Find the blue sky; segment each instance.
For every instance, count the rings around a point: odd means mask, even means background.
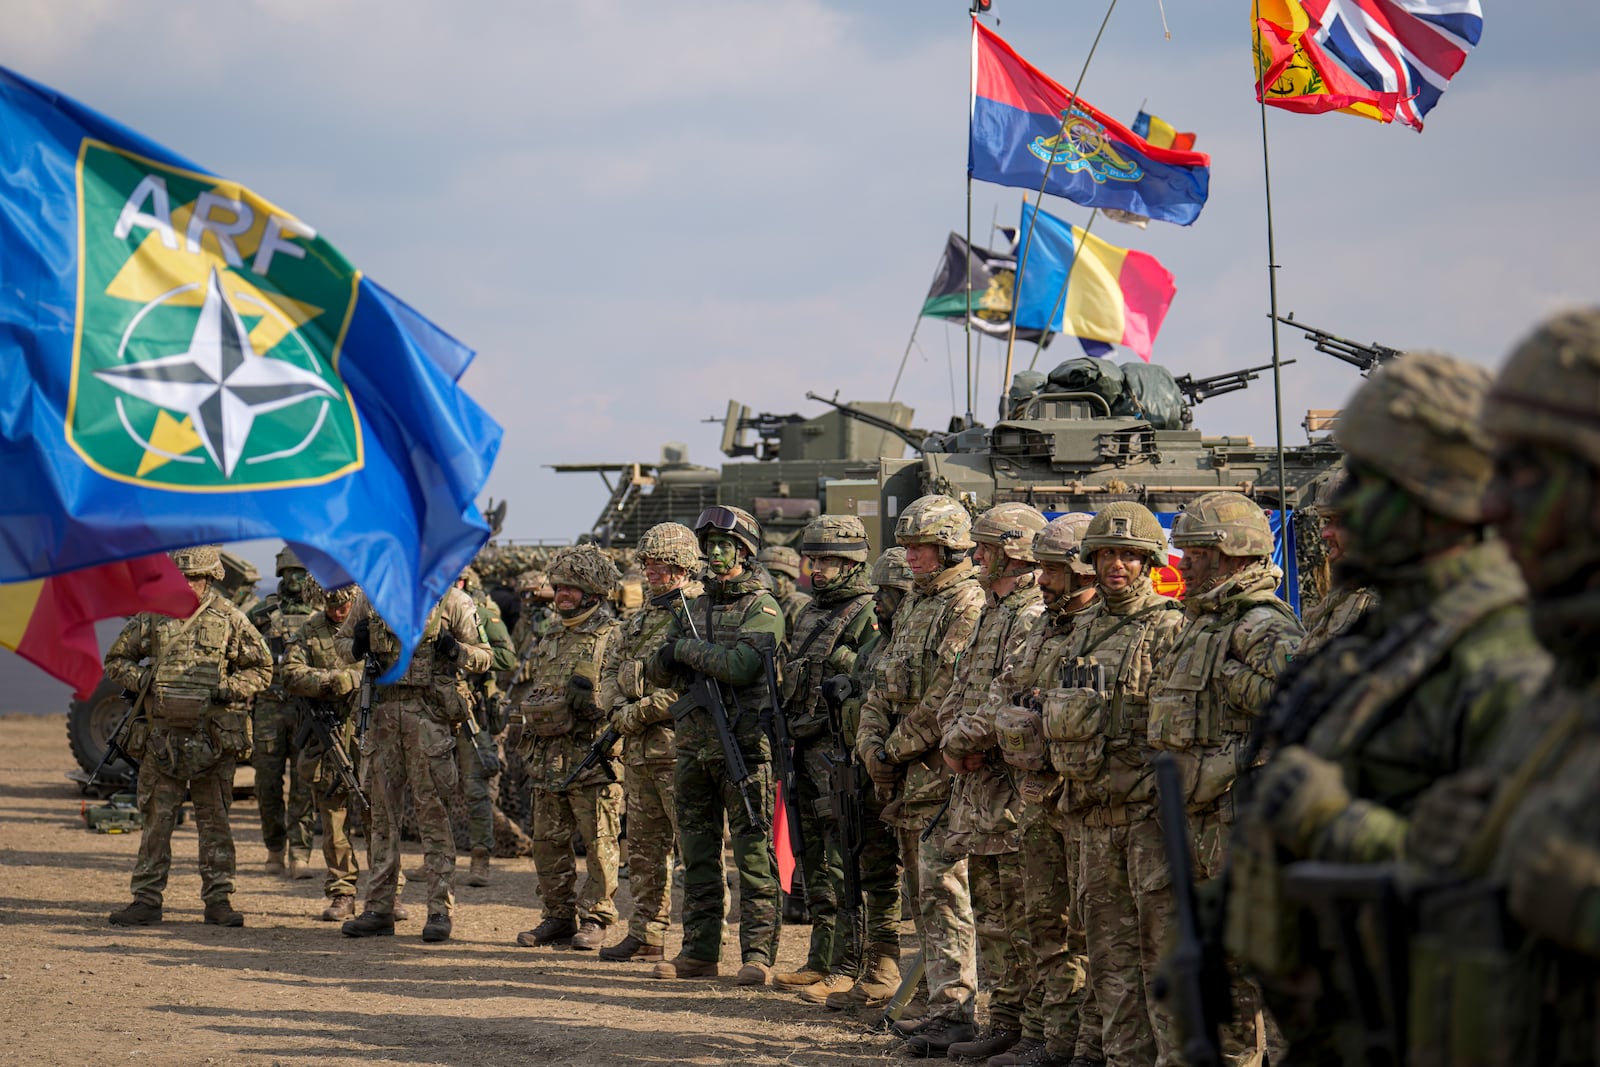
[[[278,0],[256,3],[9,0],[0,62],[66,92],[298,213],[376,279],[480,352],[463,382],[507,429],[488,495],[509,499],[508,536],[566,539],[587,528],[605,497],[598,478],[549,472],[550,463],[653,460],[666,440],[688,442],[692,461],[716,465],[718,428],[700,423],[735,397],[758,411],[820,413],[805,390],[868,400],[886,395],[948,231],[964,228],[968,27],[965,0],[517,4]],[[1592,206],[1600,8],[1526,0],[1487,6],[1484,36],[1421,134],[1345,116],[1269,115],[1280,310],[1362,341],[1448,350],[1493,368],[1541,315],[1600,295],[1600,223]],[[1166,0],[1136,0],[1120,0],[1082,87],[1087,100],[1128,122],[1141,105],[1196,134],[1213,161],[1210,201],[1196,225],[1138,230],[1099,221],[1096,234],[1158,256],[1176,276],[1177,295],[1154,353],[1179,373],[1209,374],[1270,360],[1260,113],[1252,94],[1246,0]],[[1075,82],[1106,6],[1059,0],[995,0],[999,32],[1030,61],[1070,87]],[[916,407],[918,425],[941,426],[965,388],[961,331],[923,321],[899,397]],[[1285,423],[1292,443],[1306,408],[1337,407],[1360,379],[1285,330]],[[1270,382],[1200,407],[1196,423],[1209,432],[1273,437]],[[991,222],[1015,225],[1021,191],[973,186],[974,240],[987,244]],[[983,347],[976,414],[991,421],[1000,384],[1000,346]],[[1044,209],[1082,224],[1088,211],[1047,197]],[[274,545],[250,550],[267,571]],[[1043,355],[1044,370],[1073,352]]]

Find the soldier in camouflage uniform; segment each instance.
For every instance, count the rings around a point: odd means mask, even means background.
[[[661,960],[671,912],[671,879],[677,838],[674,775],[675,754],[671,708],[680,695],[675,687],[652,684],[645,676],[646,662],[663,643],[682,599],[696,599],[704,593],[697,576],[701,568],[699,543],[693,531],[679,523],[662,523],[649,528],[638,540],[637,553],[650,595],[642,609],[625,622],[609,648],[601,674],[600,705],[609,711],[611,725],[623,738],[624,788],[628,830],[628,873],[633,909],[626,936],[618,943],[600,950],[601,960]]]
[[[549,582],[547,572],[540,570],[529,570],[516,575],[514,587],[521,601],[522,607],[511,633],[514,648],[525,649],[530,637],[542,636],[559,626],[559,617],[552,606],[554,591]]]
[[[614,746],[569,786],[564,783],[605,730],[609,710],[601,705],[601,670],[620,625],[608,602],[619,577],[616,567],[599,547],[587,544],[559,551],[549,566],[561,627],[539,640],[517,671],[510,690],[511,739],[527,767],[532,783],[530,826],[543,915],[539,925],[516,936],[518,944],[529,948],[568,943],[577,950],[594,951],[604,943],[605,929],[617,920],[618,840],[623,798]],[[584,842],[586,879],[581,894],[578,890],[574,832]]]
[[[1376,863],[1398,855],[1414,800],[1434,780],[1481,760],[1506,715],[1528,699],[1549,668],[1529,625],[1525,587],[1502,543],[1485,538],[1481,500],[1490,474],[1489,442],[1478,420],[1489,378],[1482,369],[1441,355],[1417,352],[1387,363],[1360,388],[1342,412],[1337,438],[1347,457],[1348,480],[1338,504],[1351,517],[1343,569],[1377,592],[1377,605],[1343,635],[1297,667],[1268,710],[1268,742],[1276,751],[1253,783],[1253,802],[1239,813],[1229,899],[1231,950],[1258,978],[1297,1064],[1341,1063],[1333,1019],[1348,1008],[1313,936],[1315,915],[1278,899],[1282,865],[1298,858],[1341,863]],[[1359,1034],[1350,1034],[1348,1063],[1365,1059]]]
[[[1345,632],[1376,603],[1376,592],[1346,565],[1342,565],[1348,533],[1336,500],[1348,481],[1342,459],[1338,464],[1317,476],[1307,487],[1311,503],[1294,511],[1294,525],[1297,542],[1303,547],[1308,539],[1317,547],[1309,554],[1313,559],[1302,561],[1302,623],[1308,630],[1297,652],[1303,660],[1335,637]],[[1316,590],[1315,598],[1305,596],[1305,586],[1308,573]]]
[[[675,706],[675,787],[682,856],[685,870],[682,952],[672,960],[656,965],[654,977],[667,979],[718,975],[726,892],[722,861],[725,821],[740,879],[740,985],[766,985],[778,944],[778,890],[774,854],[768,831],[772,821],[771,750],[761,717],[776,712],[765,676],[764,657],[776,655],[786,635],[781,608],[763,587],[754,560],[762,539],[759,524],[743,509],[716,506],[702,512],[694,528],[710,566],[705,595],[676,616],[665,641],[647,666],[651,684],[686,688],[690,674],[720,689],[730,731],[750,774],[743,791],[731,777],[706,700],[688,693]]]
[[[406,789],[409,784],[424,853],[428,916],[421,935],[425,943],[448,940],[452,927],[455,845],[446,802],[457,786],[454,729],[471,708],[462,673],[487,670],[493,656],[481,637],[472,600],[453,585],[427,616],[420,643],[402,676],[395,683],[376,687],[368,729],[360,743],[372,800],[368,836],[370,870],[364,912],[341,925],[342,934],[353,937],[393,935],[401,862],[401,817]],[[370,652],[382,673],[397,663],[402,650],[400,639],[362,596],[340,626],[335,647],[345,662],[361,662]]]
[[[502,770],[496,737],[507,724],[495,672],[507,672],[517,665],[518,654],[496,603],[485,591],[476,570],[468,566],[457,583],[472,599],[476,609],[480,638],[492,651],[490,670],[467,675],[473,714],[458,728],[456,749],[458,773],[467,815],[471,862],[466,881],[467,886],[480,887],[490,884],[490,855],[494,845],[494,799],[491,780]]]
[[[899,967],[899,927],[902,917],[902,863],[897,835],[881,832],[887,825],[882,817],[885,801],[864,775],[861,806],[865,832],[859,867],[863,901],[864,955],[861,973],[849,990],[830,992],[823,1003],[831,1010],[881,1009],[889,1002],[901,982]],[[904,547],[885,548],[871,568],[868,581],[874,588],[874,611],[880,632],[879,639],[863,647],[850,674],[851,695],[841,706],[845,736],[854,751],[858,742],[861,703],[875,676],[875,664],[892,637],[896,616],[914,588],[914,577],[905,559]]]
[[[881,818],[898,832],[908,878],[913,878],[929,992],[926,1016],[896,1024],[896,1035],[907,1038],[919,1033],[925,1041],[971,1038],[976,981],[975,936],[965,857],[948,850],[949,829],[941,816],[952,787],[942,758],[938,712],[950,690],[958,661],[975,636],[985,597],[966,551],[973,547],[970,516],[955,499],[933,494],[913,501],[898,517],[895,533],[915,577],[915,590],[897,615],[894,632],[875,667],[874,679],[862,707],[856,753],[886,803]],[[938,816],[938,822],[925,843],[919,837]]]
[[[252,763],[268,873],[303,879],[314,876],[309,859],[314,837],[313,804],[309,784],[301,777],[297,756],[303,721],[297,706],[285,693],[282,666],[288,639],[321,608],[308,594],[314,582],[292,549],[286,545],[276,556],[277,593],[256,607],[249,616],[252,623],[267,641],[276,667],[272,686],[254,702]],[[287,772],[290,784],[286,806],[284,781]]]
[[[332,707],[341,721],[336,736],[353,766],[359,768],[359,754],[355,740],[356,718],[351,714],[363,679],[363,666],[349,664],[334,647],[338,630],[361,592],[353,583],[321,594],[324,610],[314,615],[288,640],[280,671],[286,692],[314,704]],[[348,832],[350,798],[335,771],[333,759],[314,734],[297,755],[300,776],[310,790],[323,827],[323,853],[327,868],[324,889],[328,902],[319,917],[324,921],[342,921],[353,917],[359,865]],[[321,591],[312,580],[313,598]]]
[[[813,597],[808,599],[788,637],[782,691],[789,732],[794,741],[800,821],[805,845],[804,866],[811,933],[806,962],[799,971],[776,974],[772,980],[775,987],[798,990],[807,1002],[822,1004],[831,993],[847,991],[853,984],[860,968],[859,931],[838,928],[838,912],[844,885],[839,830],[829,799],[833,771],[827,759],[831,738],[828,708],[820,686],[832,676],[851,674],[859,657],[879,636],[868,561],[870,549],[865,528],[856,516],[823,516],[808,524],[802,535],[801,550],[811,564]]]
[[[954,1027],[937,1037],[916,1035],[910,1041],[914,1054],[946,1053],[952,1058],[982,1060],[1005,1052],[1019,1042],[1032,959],[1027,933],[1019,803],[1011,771],[1000,753],[988,696],[997,673],[1039,627],[1045,608],[1032,541],[1047,523],[1042,514],[1024,503],[1003,503],[987,510],[972,525],[978,580],[987,593],[983,617],[939,711],[944,763],[955,776],[951,802],[945,817],[948,850],[966,855],[979,961],[990,990],[988,1023],[984,1033],[963,1038]]]
[[[106,653],[105,674],[111,681],[137,693],[140,711],[125,740],[126,749],[140,764],[137,796],[142,825],[138,856],[131,881],[133,903],[109,916],[115,926],[142,926],[162,921],[162,897],[171,863],[170,838],[187,792],[195,807],[205,923],[241,927],[245,917],[231,907],[236,856],[228,819],[236,761],[250,753],[249,699],[270,684],[273,660],[265,642],[243,614],[208,585],[224,576],[217,546],[207,545],[173,551],[172,559],[200,600],[196,612],[184,620],[145,612],[129,620]]]
[[[798,582],[801,574],[801,554],[793,548],[785,546],[766,546],[759,551],[757,560],[772,578],[772,592],[784,614],[787,633],[793,633],[801,613],[814,598],[799,588]]]
[[[1273,539],[1268,520],[1261,508],[1240,493],[1220,491],[1200,495],[1190,502],[1174,523],[1170,542],[1184,553],[1178,565],[1186,584],[1184,608],[1189,624],[1176,643],[1157,663],[1150,691],[1149,741],[1155,748],[1172,753],[1182,778],[1198,877],[1211,878],[1220,872],[1233,815],[1233,782],[1249,762],[1250,735],[1296,650],[1304,630],[1290,608],[1274,594],[1283,574],[1272,564]],[[1245,979],[1233,979],[1234,1021],[1221,1033],[1226,1061],[1235,1065],[1260,1064],[1259,1044],[1276,1060],[1279,1037],[1270,1025],[1258,1034],[1259,994]],[[1168,1005],[1148,1003],[1158,1067],[1177,1063],[1182,1040]],[[1170,895],[1162,891],[1162,904],[1151,909],[1150,938],[1142,943],[1147,977],[1154,974],[1171,919]],[[1117,1030],[1095,975],[1097,999],[1105,1018],[1107,1063],[1151,1063],[1147,1052],[1113,1057],[1112,1034]],[[1146,885],[1166,885],[1165,855],[1157,847],[1146,870]],[[1095,931],[1091,924],[1091,972]]]

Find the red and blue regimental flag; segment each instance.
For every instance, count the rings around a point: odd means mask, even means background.
[[[1020,57],[1006,42],[974,18],[973,23],[973,70],[968,173],[979,181],[1037,190],[1043,181],[1045,191],[1085,206],[1116,210],[1183,225],[1194,222],[1208,198],[1210,156],[1194,151],[1157,147],[1071,93]]]

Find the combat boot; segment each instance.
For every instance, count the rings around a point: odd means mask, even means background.
[[[392,919],[396,922],[410,920],[409,911],[407,907],[397,900],[393,906],[391,914]]]
[[[344,936],[355,937],[380,936],[392,936],[394,932],[394,920],[392,915],[380,913],[368,909],[357,917],[344,922],[341,927],[341,932]]]
[[[681,954],[670,960],[656,965],[652,972],[653,978],[666,979],[706,978],[719,976],[720,970],[718,961],[708,961],[693,959]]]
[[[825,980],[828,976],[824,971],[808,967],[799,971],[778,973],[773,976],[772,983],[775,987],[790,990],[799,990],[809,987]]]
[[[571,940],[571,949],[579,951],[593,951],[603,946],[605,935],[605,927],[595,920],[586,920],[581,923]]]
[[[737,973],[736,982],[738,986],[767,986],[771,973],[770,966],[760,961],[754,960],[745,962]]]
[[[163,910],[161,903],[151,904],[136,900],[124,908],[109,914],[109,922],[113,925],[125,927],[153,925],[162,922]]]
[[[997,1064],[1001,1067],[1063,1067],[1104,1067],[1103,1061],[1092,1061],[1050,1052],[1044,1042],[1025,1038],[1009,1053],[990,1060],[989,1065]],[[1029,1047],[1019,1055],[1014,1054],[1023,1049],[1025,1045]]]
[[[490,885],[490,858],[488,849],[476,846],[472,851],[471,865],[464,884],[474,887],[482,887]]]
[[[280,848],[275,850],[269,850],[265,864],[265,874],[276,876],[281,876],[286,873],[285,856],[285,848]]]
[[[831,1010],[852,1010],[862,1008],[880,1009],[886,1006],[900,986],[901,975],[898,963],[899,945],[890,943],[874,943],[866,947],[866,966],[860,978],[846,991],[829,995],[824,1003]]]
[[[316,873],[311,864],[308,856],[303,856],[296,853],[291,849],[288,854],[287,876],[293,880],[304,880],[311,879]]]
[[[1006,1052],[991,1057],[987,1062],[986,1067],[1011,1067],[1032,1062],[1029,1058],[1045,1048],[1045,1042],[1039,1039],[1024,1036]]]
[[[988,1026],[972,1040],[959,1042],[950,1046],[947,1053],[948,1057],[956,1060],[985,1061],[1008,1051],[1020,1042],[1022,1036],[1019,1027],[1001,1026]]]
[[[658,960],[663,957],[663,947],[646,944],[630,934],[616,945],[601,949],[598,956],[601,960],[616,962],[636,959],[645,960],[653,959]]]
[[[328,903],[319,916],[320,921],[330,922],[341,921],[355,917],[354,903],[355,897],[348,895],[328,897]]]
[[[421,936],[424,942],[437,942],[449,940],[452,930],[452,921],[449,915],[441,913],[430,913],[423,927]]]
[[[577,932],[576,924],[572,918],[561,918],[547,917],[533,929],[517,934],[516,944],[525,947],[539,947],[570,942]]]
[[[828,998],[836,993],[846,992],[852,987],[853,981],[850,976],[842,973],[827,976],[823,980],[801,990],[799,995],[801,1000],[808,1003],[820,1005],[825,1004]]]
[[[206,903],[204,911],[204,923],[228,927],[243,927],[245,923],[245,918],[243,914],[232,908],[231,903],[226,899]]]
[[[945,1057],[952,1045],[972,1041],[976,1034],[972,1024],[962,1020],[941,1016],[929,1020],[907,1040],[907,1050],[915,1057]]]

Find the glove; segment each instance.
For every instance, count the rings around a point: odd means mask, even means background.
[[[879,747],[866,762],[866,769],[874,784],[878,786],[890,787],[895,784],[899,776],[899,769],[897,765],[889,762],[887,754],[883,748]]]
[[[453,663],[459,656],[460,643],[453,633],[447,629],[441,629],[433,644],[433,649],[436,655],[441,657]]]
[[[676,663],[676,655],[677,639],[670,639],[662,644],[654,654],[652,658],[652,669],[658,673],[669,673],[673,670]]]
[[[1494,774],[1483,768],[1468,769],[1437,781],[1419,796],[1411,813],[1405,848],[1407,857],[1436,870],[1456,869],[1484,824],[1496,780]]]
[[[1280,750],[1262,770],[1258,790],[1260,813],[1279,844],[1297,856],[1310,856],[1318,835],[1341,813],[1348,809],[1352,801],[1339,766],[1314,754],[1302,746],[1294,745]]]
[[[1507,902],[1512,915],[1530,930],[1566,948],[1594,956],[1600,943],[1600,866],[1600,852],[1551,829],[1512,849]]]
[[[585,713],[595,711],[594,684],[593,680],[583,675],[574,673],[567,680],[565,691],[565,701],[574,712]]]
[[[1012,703],[1016,706],[1028,709],[1042,716],[1044,710],[1042,698],[1042,691],[1036,687],[1012,695]]]
[[[846,675],[840,674],[826,679],[821,686],[821,692],[825,700],[830,706],[840,704],[854,695],[854,686],[851,678]]]
[[[503,767],[497,751],[492,739],[485,733],[480,733],[475,743],[482,768],[488,777],[494,777],[502,772]]]
[[[358,683],[351,673],[346,671],[337,671],[324,676],[319,685],[319,695],[328,698],[335,698],[345,696],[354,690]]]
[[[637,736],[642,733],[649,724],[645,718],[645,706],[638,702],[628,702],[616,708],[612,716],[612,722],[618,733],[625,737]]]
[[[371,652],[370,619],[362,618],[355,625],[352,632],[352,654],[358,658],[363,658]]]

